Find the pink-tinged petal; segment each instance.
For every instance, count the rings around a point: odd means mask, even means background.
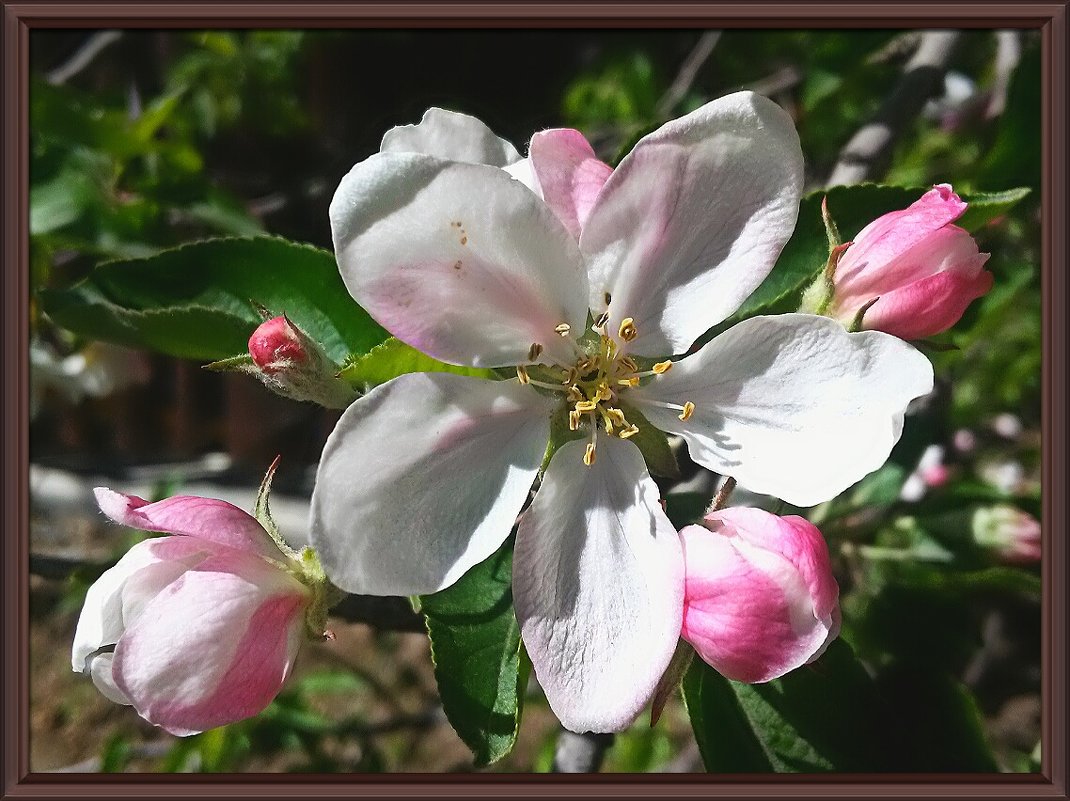
[[[381,152],[412,152],[425,154],[446,160],[503,167],[512,164],[520,159],[520,155],[511,143],[495,135],[488,126],[476,118],[465,114],[432,107],[425,112],[420,124],[396,126],[385,134],[381,146]]]
[[[113,675],[113,653],[101,653],[91,658],[88,672],[94,684],[101,693],[112,702],[124,705],[131,705],[130,701],[116,684]]]
[[[677,646],[683,599],[683,567],[679,538],[661,508],[657,487],[650,478],[638,448],[628,441],[605,437],[597,442],[597,460],[589,467],[582,462],[586,443],[576,440],[563,445],[553,457],[533,503],[520,521],[514,553],[513,574],[514,603],[524,642],[550,706],[564,726],[573,731],[611,732],[626,729],[649,701]]]
[[[311,540],[328,575],[336,585],[351,592],[385,595],[430,594],[451,585],[467,570],[493,553],[505,541],[536,477],[547,446],[554,400],[515,382],[491,381],[443,373],[406,374],[376,388],[347,408],[328,440],[321,457],[312,499]]]
[[[115,648],[113,674],[117,686],[144,719],[182,737],[258,714],[275,698],[291,669],[304,630],[303,612],[309,601],[309,591],[295,579],[259,557],[238,551],[205,560],[159,593],[124,634]]]
[[[530,146],[530,160],[542,197],[577,240],[599,193],[613,171],[611,167],[598,159],[591,146],[580,132],[572,129],[553,129],[534,134]]]
[[[444,161],[418,154],[380,153],[355,166],[341,183],[330,206],[332,233],[341,275],[351,295],[393,335],[425,353],[448,363],[492,367],[526,364],[532,343],[540,343],[547,357],[571,364],[575,356],[554,329],[562,322],[581,332],[587,320],[587,278],[576,242],[550,210],[533,192],[498,168]]]
[[[700,335],[732,314],[768,274],[794,229],[802,190],[803,161],[797,133],[788,114],[770,100],[746,91],[720,98],[644,137],[616,168],[600,192],[583,230],[580,245],[589,262],[591,308],[597,315],[608,306],[613,321],[633,317],[639,336],[627,346],[631,353],[654,357],[685,352]]]
[[[681,532],[686,570],[686,596],[682,636],[693,645],[700,657],[729,679],[753,683],[773,680],[819,657],[839,631],[838,587],[831,572],[827,548],[819,532],[806,520],[796,517],[780,518],[757,509],[731,509],[711,516],[712,531],[699,526],[688,526]]]
[[[951,328],[961,317],[970,303],[987,293],[993,285],[993,274],[982,269],[990,254],[976,254],[971,264],[961,270],[948,270],[926,277],[881,296],[863,315],[863,328],[882,331],[907,340],[923,339]]]
[[[637,406],[656,428],[683,436],[694,460],[715,472],[733,476],[748,490],[775,496],[798,506],[811,506],[828,500],[882,465],[902,433],[904,411],[911,400],[932,391],[933,369],[926,357],[902,340],[879,332],[847,333],[836,320],[803,314],[752,317],[736,325],[647,384],[628,391],[627,401]],[[686,421],[679,420],[680,409],[689,400],[696,408]]]
[[[222,545],[271,557],[279,556],[278,549],[260,524],[249,514],[229,503],[221,500],[191,496],[175,496],[152,504],[141,497],[116,492],[99,486],[93,491],[102,512],[116,523],[146,531],[186,535]]]
[[[208,555],[208,542],[186,537],[165,537],[146,540],[136,544],[113,566],[104,572],[88,589],[76,628],[72,650],[72,669],[77,672],[86,672],[90,669],[89,660],[100,648],[114,645],[122,634],[128,621],[124,616],[124,596],[129,594],[128,584],[139,577],[143,571],[161,566],[174,565],[172,580],[191,564]],[[163,583],[156,588],[162,589]]]
[[[838,264],[835,278],[838,296],[867,296],[868,301],[889,287],[883,276],[885,270],[907,252],[918,248],[931,250],[930,239],[964,213],[967,206],[952,189],[950,185],[942,184],[936,186],[906,209],[882,215],[864,228],[856,237]]]

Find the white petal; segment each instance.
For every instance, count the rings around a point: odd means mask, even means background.
[[[131,702],[127,697],[117,686],[112,672],[113,664],[113,653],[101,653],[89,659],[89,667],[88,671],[94,684],[101,693],[112,702],[130,706]]]
[[[76,628],[72,650],[72,669],[77,672],[89,672],[89,657],[103,647],[114,645],[122,634],[128,621],[124,620],[123,608],[127,582],[147,568],[176,561],[175,571],[168,571],[173,579],[184,570],[197,554],[206,555],[213,544],[191,537],[162,537],[145,540],[135,545],[113,566],[104,572],[88,589]]]
[[[418,154],[378,154],[355,166],[341,183],[329,207],[333,238],[341,275],[352,296],[393,335],[427,354],[450,363],[490,367],[527,363],[530,346],[539,342],[550,357],[571,363],[575,357],[554,330],[563,321],[579,332],[585,326],[588,312],[586,275],[577,244],[547,206],[527,188],[498,168],[444,161]]]
[[[795,227],[802,187],[803,163],[798,137],[790,117],[772,101],[749,92],[738,92],[712,102],[644,137],[619,165],[600,192],[582,232],[581,247],[589,262],[592,311],[603,311],[607,292],[612,298],[610,308],[613,319],[634,318],[639,337],[627,347],[633,353],[655,357],[685,352],[700,335],[732,314],[768,274]]]
[[[475,117],[460,113],[433,107],[425,112],[419,124],[394,127],[384,135],[381,146],[381,152],[416,152],[447,160],[504,167],[519,160],[520,155],[511,143],[495,135],[487,125]]]
[[[507,537],[531,487],[545,453],[553,401],[528,386],[439,373],[406,374],[371,391],[349,407],[326,442],[312,499],[311,538],[330,579],[347,591],[380,595],[430,594],[453,584],[464,572],[493,553]]]
[[[898,338],[876,332],[847,333],[837,321],[809,315],[788,314],[747,319],[713,340],[694,355],[675,363],[672,370],[628,394],[655,427],[684,436],[693,459],[712,470],[734,477],[750,491],[771,494],[797,506],[810,506],[828,500],[882,465],[901,434],[905,409],[911,400],[932,391],[933,368],[922,354]],[[653,405],[662,401],[680,405],[689,400],[697,406],[690,420],[680,422],[677,411]]]
[[[585,441],[567,442],[553,457],[536,498],[520,522],[515,548],[513,578],[515,608],[523,639],[549,703],[564,726],[574,731],[617,732],[627,727],[648,702],[676,647],[682,622],[684,570],[678,535],[660,507],[658,489],[650,478],[638,448],[626,441],[605,437],[598,441],[596,461],[589,468],[582,463]]]

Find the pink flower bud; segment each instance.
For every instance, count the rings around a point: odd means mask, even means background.
[[[948,329],[958,321],[970,303],[991,289],[993,276],[982,269],[990,254],[980,253],[971,234],[952,224],[968,208],[947,183],[936,186],[905,210],[888,213],[867,225],[856,237],[839,262],[834,276],[835,294],[830,314],[847,323],[851,323],[867,304],[877,301],[864,312],[862,327],[887,332],[903,339],[923,339]]]
[[[300,334],[285,316],[278,316],[261,324],[250,337],[248,345],[250,354],[255,364],[266,373],[273,374],[283,369],[289,368],[307,361],[308,355],[301,340]]]
[[[1021,564],[1039,561],[1042,555],[1041,532],[1040,523],[1031,515],[1008,504],[977,509],[973,515],[972,524],[974,541],[983,547],[991,548],[999,558],[1007,562]]]
[[[706,526],[688,526],[681,531],[685,562],[685,606],[682,635],[705,661],[729,679],[753,683],[767,682],[818,658],[840,631],[839,588],[832,574],[827,547],[818,529],[800,516],[779,517],[756,508],[730,508],[707,515]]]
[[[157,503],[99,488],[95,492],[100,509],[115,522],[143,530],[172,534],[139,542],[89,588],[77,627],[72,652],[73,670],[90,675],[105,697],[132,706],[143,718],[173,734],[184,736],[243,719],[262,711],[280,691],[306,634],[305,613],[315,593],[286,568],[289,559],[254,518],[224,501],[180,495]]]
[[[252,334],[248,342],[249,358],[236,364],[230,358],[208,366],[218,369],[236,369],[251,373],[275,393],[297,401],[310,401],[329,408],[345,409],[359,394],[339,376],[339,366],[331,361],[321,345],[283,315],[268,320],[260,325]]]

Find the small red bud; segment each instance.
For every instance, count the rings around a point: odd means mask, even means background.
[[[271,374],[296,363],[304,363],[307,359],[307,354],[296,332],[285,316],[278,316],[263,323],[255,330],[249,340],[249,352],[256,365],[265,372]]]

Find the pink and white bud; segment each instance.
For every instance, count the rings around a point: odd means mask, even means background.
[[[359,394],[339,376],[339,367],[327,355],[321,346],[284,315],[264,321],[252,334],[248,342],[249,358],[227,359],[208,366],[217,369],[236,369],[253,373],[270,389],[280,395],[298,401],[310,401],[326,407],[345,409]]]
[[[249,352],[255,364],[266,373],[272,374],[289,369],[299,369],[300,365],[307,363],[309,359],[301,334],[285,315],[268,320],[260,325],[251,336],[248,343]]]
[[[1031,515],[1015,507],[1006,504],[992,507],[983,507],[976,510],[971,521],[974,541],[983,547],[991,549],[1001,560],[1012,563],[1021,564],[1039,561],[1042,556],[1042,535],[1040,522]]]
[[[183,737],[260,713],[280,691],[306,634],[306,612],[316,593],[296,577],[300,572],[253,517],[224,501],[180,495],[155,503],[100,487],[94,492],[101,510],[115,522],[147,531],[171,534],[139,542],[89,588],[77,627],[72,650],[72,669],[89,675],[105,697],[132,706],[143,718],[173,734]]]
[[[865,308],[861,328],[879,330],[907,340],[923,339],[946,330],[956,323],[972,301],[988,292],[993,282],[992,274],[982,269],[990,254],[979,253],[975,240],[968,232],[952,223],[966,211],[967,206],[948,184],[937,185],[906,209],[885,214],[869,224],[858,234],[837,265],[833,280],[835,291],[829,314],[850,325]]]
[[[705,526],[688,526],[681,531],[685,563],[685,606],[681,636],[693,646],[700,657],[728,679],[752,683],[768,682],[818,658],[840,631],[839,589],[831,570],[827,546],[817,528],[799,516],[780,517],[758,509],[735,507],[708,514]]]

